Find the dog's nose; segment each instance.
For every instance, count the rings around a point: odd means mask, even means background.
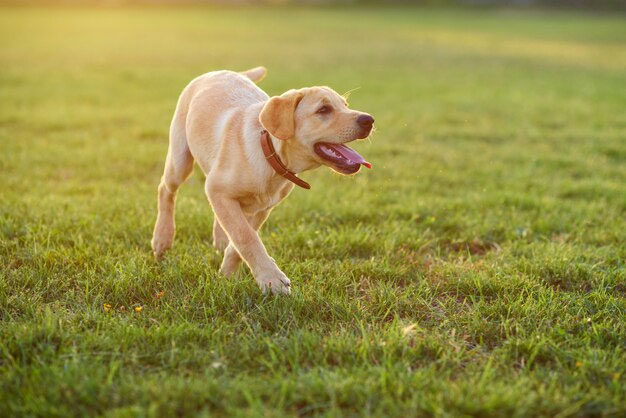
[[[374,118],[371,116],[367,114],[361,114],[357,119],[357,124],[364,128],[367,128],[372,126],[374,122]]]

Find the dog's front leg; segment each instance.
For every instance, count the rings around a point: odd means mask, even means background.
[[[239,254],[233,244],[229,242],[228,238],[224,232],[224,236],[227,242],[227,247],[225,248],[224,255],[220,270],[227,277],[236,272],[242,260]],[[258,232],[265,221],[268,217],[272,209],[259,212],[251,216],[246,217],[247,221],[254,230]],[[217,226],[220,223],[216,219]]]
[[[229,243],[228,237],[219,223],[215,218],[213,228],[213,245],[220,251],[225,251]]]
[[[257,282],[263,291],[270,290],[275,293],[290,294],[290,281],[283,272],[279,269],[274,261],[268,254],[256,231],[247,221],[238,201],[207,181],[206,190],[208,198],[212,206],[214,213],[220,224],[228,236],[231,243],[245,262],[250,268]]]

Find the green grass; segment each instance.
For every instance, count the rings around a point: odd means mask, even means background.
[[[319,415],[624,416],[626,409],[626,43],[624,16],[508,11],[467,11],[412,9],[89,9],[3,8],[0,17],[0,416]],[[156,214],[156,190],[166,153],[168,125],[179,93],[190,79],[213,68],[244,69],[260,64],[270,68],[262,87],[270,94],[308,85],[327,84],[342,92],[361,87],[351,95],[351,106],[374,114],[379,128],[373,139],[355,146],[375,167],[349,179],[322,169],[302,175],[313,187],[312,191],[297,190],[276,210],[261,233],[267,248],[293,282],[292,297],[263,297],[247,269],[229,281],[216,273],[221,258],[210,245],[212,218],[198,170],[180,192],[177,215],[178,233],[174,248],[161,265],[152,260],[149,243]]]

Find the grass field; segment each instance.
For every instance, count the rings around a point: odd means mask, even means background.
[[[624,416],[626,406],[626,17],[555,12],[382,9],[88,9],[2,8],[0,20],[0,416],[317,415]],[[260,64],[270,68],[262,87],[271,94],[306,85],[327,84],[341,92],[353,89],[351,106],[374,114],[379,131],[356,147],[375,167],[348,179],[322,169],[302,175],[313,187],[312,191],[297,190],[276,210],[262,231],[263,242],[294,284],[291,297],[263,297],[246,268],[229,281],[216,273],[221,258],[210,245],[212,218],[198,170],[180,192],[177,215],[178,233],[174,249],[160,265],[152,260],[149,243],[156,214],[156,191],[166,151],[168,126],[178,94],[190,79],[213,68],[247,69]]]

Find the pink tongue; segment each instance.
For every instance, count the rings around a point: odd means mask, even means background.
[[[342,156],[346,159],[354,163],[358,163],[370,168],[373,166],[368,162],[358,153],[354,150],[342,144],[338,144],[324,143],[323,146],[331,149]]]

